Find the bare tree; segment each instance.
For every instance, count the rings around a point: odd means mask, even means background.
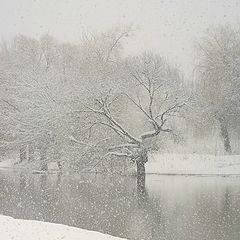
[[[133,83],[132,87],[130,90],[114,94],[110,92],[95,100],[94,106],[87,106],[84,112],[89,114],[95,116],[95,122],[91,124],[91,128],[94,126],[101,126],[110,129],[113,133],[119,137],[119,144],[114,146],[109,147],[109,150],[106,156],[115,156],[127,158],[136,163],[138,184],[140,188],[144,186],[145,182],[145,164],[148,160],[148,153],[151,148],[151,140],[163,133],[173,133],[171,126],[171,120],[176,117],[179,111],[185,104],[183,98],[182,84],[180,75],[177,69],[170,66],[164,59],[157,55],[147,53],[137,57],[131,58],[126,60],[125,65],[126,73],[125,77],[128,79],[129,83]],[[116,114],[118,104],[118,100],[123,97],[126,99],[131,110],[132,114],[128,111],[127,115],[125,114],[124,119],[120,119],[120,115]],[[141,122],[139,127],[132,132],[128,124],[137,123],[134,118],[140,118]]]
[[[44,169],[46,169],[46,146],[53,147],[50,145],[54,142],[53,136],[63,137],[66,134],[68,126],[65,122],[67,110],[69,106],[69,92],[68,85],[62,82],[62,75],[59,70],[60,58],[59,44],[53,39],[48,36],[43,37],[40,41],[22,36],[17,36],[9,45],[2,49],[0,55],[1,67],[0,71],[2,75],[1,82],[1,102],[5,106],[1,110],[8,109],[5,112],[1,111],[5,118],[9,128],[13,136],[10,141],[1,141],[1,146],[12,145],[20,148],[20,162],[27,159],[27,151],[29,160],[33,159],[34,153],[34,146],[38,148],[41,156],[42,165],[45,165]]]
[[[94,96],[96,96],[102,87],[104,78],[104,84],[114,85],[103,76],[109,76],[118,75],[117,71],[118,67],[116,63],[120,57],[121,40],[126,37],[129,30],[124,29],[121,33],[114,30],[85,38],[81,43],[77,44],[60,43],[48,35],[43,36],[39,40],[26,37],[21,35],[17,36],[7,44],[2,44],[0,51],[0,90],[1,94],[0,103],[0,113],[4,118],[10,137],[7,137],[7,133],[1,137],[0,146],[12,145],[20,149],[20,162],[27,159],[32,160],[34,155],[34,146],[41,156],[40,159],[42,169],[47,169],[47,158],[51,153],[51,159],[57,159],[59,154],[54,158],[54,152],[65,152],[70,155],[64,158],[71,159],[69,149],[73,142],[71,139],[79,136],[75,133],[84,126],[81,120],[71,113],[79,107],[80,103],[89,101]],[[81,152],[81,147],[77,152]],[[53,147],[56,151],[52,151]]]
[[[239,31],[234,29],[230,26],[219,26],[219,27],[211,29],[207,32],[202,41],[198,43],[196,47],[198,55],[197,75],[198,79],[197,92],[202,107],[200,111],[202,118],[202,122],[217,121],[220,128],[220,132],[223,139],[225,151],[230,154],[232,150],[231,147],[229,130],[230,122],[234,119],[239,118],[239,99],[240,101],[239,89],[240,67],[239,69],[240,57],[240,38]]]

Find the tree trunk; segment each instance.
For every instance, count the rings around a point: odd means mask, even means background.
[[[47,171],[48,169],[46,154],[46,150],[47,149],[43,148],[41,149],[40,150],[40,170],[43,171]]]
[[[28,147],[28,160],[29,162],[34,160],[34,154],[35,150],[33,145],[31,143]]]
[[[20,175],[19,184],[20,191],[22,191],[26,188],[27,184],[27,182],[26,175],[25,175],[21,173]]]
[[[148,158],[147,151],[143,149],[141,152],[140,156],[137,160],[136,162],[137,166],[137,189],[139,193],[144,193],[145,191],[145,164],[148,160]]]
[[[60,171],[62,171],[63,166],[63,162],[59,161],[57,161],[57,165]]]
[[[19,155],[20,159],[19,163],[23,162],[24,161],[27,159],[27,150],[25,145],[24,145],[20,147],[20,157]]]
[[[226,122],[224,117],[220,117],[222,118],[219,118],[220,126],[221,135],[223,139],[224,143],[224,148],[227,153],[231,153],[232,152],[231,149],[231,145],[228,131]]]
[[[143,161],[137,161],[137,190],[140,194],[141,193],[145,192],[145,162]]]

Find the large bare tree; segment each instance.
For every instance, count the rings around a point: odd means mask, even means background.
[[[83,102],[88,102],[102,87],[103,82],[102,79],[103,73],[107,73],[108,78],[113,75],[117,77],[117,67],[115,63],[120,58],[119,49],[121,46],[121,41],[131,31],[127,29],[119,30],[114,29],[108,32],[94,35],[90,35],[84,37],[79,44],[61,43],[47,35],[43,36],[39,39],[35,39],[27,37],[21,35],[17,36],[11,41],[2,44],[0,48],[0,115],[7,126],[8,131],[1,131],[0,147],[5,147],[8,145],[14,146],[20,150],[20,162],[27,160],[27,154],[32,159],[34,146],[41,156],[41,170],[47,170],[47,157],[52,160],[55,159],[55,152],[65,151],[65,159],[71,159],[73,152],[78,154],[83,151],[80,147],[78,150],[75,144],[71,149],[74,137],[81,137],[81,129],[84,125],[81,120],[72,113]],[[104,78],[104,85],[113,86],[112,82]],[[60,154],[56,154],[57,162]],[[48,156],[51,151],[52,156]]]
[[[144,186],[145,174],[145,164],[148,160],[148,153],[151,148],[151,144],[153,139],[161,134],[170,133],[174,134],[172,128],[173,119],[178,115],[179,111],[185,104],[183,92],[182,80],[178,70],[167,63],[163,57],[149,53],[145,53],[140,56],[127,59],[124,63],[124,72],[122,81],[128,85],[124,90],[118,90],[118,86],[114,89],[104,94],[100,97],[96,99],[93,106],[86,105],[84,112],[89,114],[89,119],[91,119],[91,129],[95,126],[98,130],[100,126],[109,129],[119,138],[118,144],[114,145],[110,143],[106,156],[115,156],[127,158],[136,163],[138,180],[138,186]],[[121,103],[124,98],[127,103],[127,109],[124,114],[117,113],[121,107]]]

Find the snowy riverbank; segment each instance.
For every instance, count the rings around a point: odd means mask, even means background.
[[[146,164],[146,174],[158,174],[191,175],[240,175],[240,155],[221,155],[199,154],[182,154],[164,153],[153,153],[149,155],[149,160]],[[37,163],[33,162],[30,165],[26,163],[22,164],[16,164],[18,158],[10,158],[6,160],[0,161],[0,169],[37,169],[38,167]],[[53,162],[49,162],[49,172],[54,172],[58,171],[58,166]],[[131,174],[137,170],[131,169]]]
[[[7,216],[0,215],[0,239],[7,240],[81,240],[119,240],[122,238],[119,238],[97,232],[66,226],[65,225],[49,223],[36,221],[28,220],[15,219]]]
[[[212,155],[190,154],[165,154],[155,153],[150,155],[149,161],[146,165],[146,173],[151,174],[173,174],[180,175],[182,174],[191,175],[236,175],[240,174],[240,155],[224,155],[218,156]]]

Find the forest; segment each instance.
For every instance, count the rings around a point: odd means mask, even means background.
[[[7,156],[10,152],[17,152],[19,157],[16,164],[24,167],[37,168],[42,171],[47,171],[49,162],[56,162],[60,170],[87,171],[125,171],[129,168],[136,166],[138,175],[144,175],[149,152],[174,152],[239,154],[238,146],[239,139],[240,67],[240,34],[238,26],[220,25],[206,29],[205,34],[195,43],[193,54],[196,59],[193,72],[190,78],[185,77],[183,72],[173,63],[169,62],[166,57],[154,52],[145,51],[135,56],[129,56],[125,50],[125,40],[138,32],[131,27],[118,27],[105,32],[83,34],[81,41],[75,43],[61,42],[46,34],[38,39],[20,35],[15,36],[11,41],[1,41],[0,56],[0,151]]]

